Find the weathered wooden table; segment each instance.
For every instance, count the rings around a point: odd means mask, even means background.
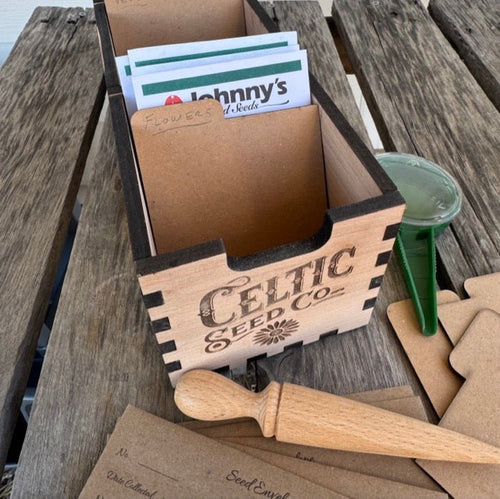
[[[492,48],[498,44],[499,4],[494,0],[431,0],[430,13],[416,0],[333,0],[332,17],[370,106],[386,149],[420,154],[438,163],[459,179],[465,196],[463,212],[438,241],[440,284],[461,294],[464,278],[500,270],[500,206],[498,161],[500,121],[498,112],[500,63]],[[0,206],[0,467],[4,462],[29,372],[76,193],[105,94],[93,11],[79,9],[37,8],[0,73]],[[116,421],[129,403],[171,420],[181,418],[174,406],[170,384],[150,330],[134,273],[110,119],[106,117],[97,157],[93,163],[89,193],[83,209],[14,484],[13,497],[75,497],[80,492]],[[395,258],[390,264],[370,326],[248,365],[248,372],[236,378],[260,389],[270,380],[289,381],[336,393],[363,391],[410,383],[418,394],[422,390],[385,316],[386,305],[407,295]],[[297,29],[302,46],[308,49],[310,68],[363,139],[368,141],[329,28],[317,3],[308,1],[263,3],[281,29]]]

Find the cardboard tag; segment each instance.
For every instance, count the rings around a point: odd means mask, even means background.
[[[155,73],[132,77],[133,84],[138,110],[174,103],[188,102],[206,99],[215,99],[221,103],[225,117],[232,117],[262,113],[307,105],[311,104],[310,95],[307,56],[305,49],[297,52],[278,54],[215,64]]]
[[[489,309],[494,311],[500,313],[500,272],[490,274],[472,278],[465,281],[464,287],[470,298],[457,302],[442,304],[438,307],[438,316],[446,332],[453,344],[457,344],[463,334],[478,312],[483,309]]]
[[[387,314],[396,334],[425,390],[438,416],[442,416],[460,388],[462,381],[455,371],[450,368],[448,358],[453,347],[448,338],[440,327],[435,335],[429,337],[422,335],[418,321],[415,314],[412,300],[406,300],[388,305]],[[437,293],[438,304],[459,301],[459,297],[451,291],[441,291]]]
[[[270,55],[277,53],[299,51],[296,31],[289,31],[242,37],[178,44],[162,45],[128,50],[132,75],[136,76],[183,68],[194,67],[240,59]]]
[[[239,451],[228,447],[133,407],[129,406],[119,421],[104,450],[79,497],[85,499],[116,497],[125,498],[149,497],[182,498],[205,497],[218,497],[222,498],[263,496],[278,499],[297,497],[339,498],[343,496]]]
[[[479,312],[451,354],[450,361],[452,366],[467,379],[440,422],[440,426],[468,435],[496,446],[500,448],[500,371],[497,366],[500,356],[500,315],[489,310]],[[498,497],[500,492],[500,465],[487,465],[430,461],[418,461],[419,465],[447,490],[455,499],[482,498]]]

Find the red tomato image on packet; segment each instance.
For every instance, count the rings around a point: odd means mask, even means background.
[[[166,98],[164,106],[165,105],[169,105],[181,103],[183,102],[177,95],[173,95]]]

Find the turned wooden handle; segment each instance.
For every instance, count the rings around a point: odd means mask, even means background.
[[[351,451],[435,460],[483,463],[500,463],[500,449],[475,439],[425,422],[327,393],[287,383],[282,386],[273,381],[263,392],[255,394],[220,375],[209,371],[195,370],[184,374],[179,380],[175,393],[175,401],[180,410],[187,415],[201,420],[222,420],[243,417],[252,417],[257,419],[265,437],[276,435],[276,440],[305,445]]]
[[[211,421],[232,419],[242,417],[251,417],[257,420],[265,437],[274,436],[275,425],[281,388],[280,383],[272,382],[261,392],[257,394],[248,390],[219,374],[210,371],[200,370],[194,370],[186,373],[178,381],[174,396],[175,403],[183,413],[197,419]]]

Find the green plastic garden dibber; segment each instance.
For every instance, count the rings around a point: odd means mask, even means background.
[[[461,190],[455,179],[437,165],[421,157],[402,153],[386,153],[377,156],[377,160],[397,187],[406,202],[406,207],[399,232],[396,238],[396,251],[399,257],[405,278],[423,334],[429,336],[436,333],[438,324],[436,288],[436,264],[435,237],[442,233],[452,220],[460,211],[462,200]]]

